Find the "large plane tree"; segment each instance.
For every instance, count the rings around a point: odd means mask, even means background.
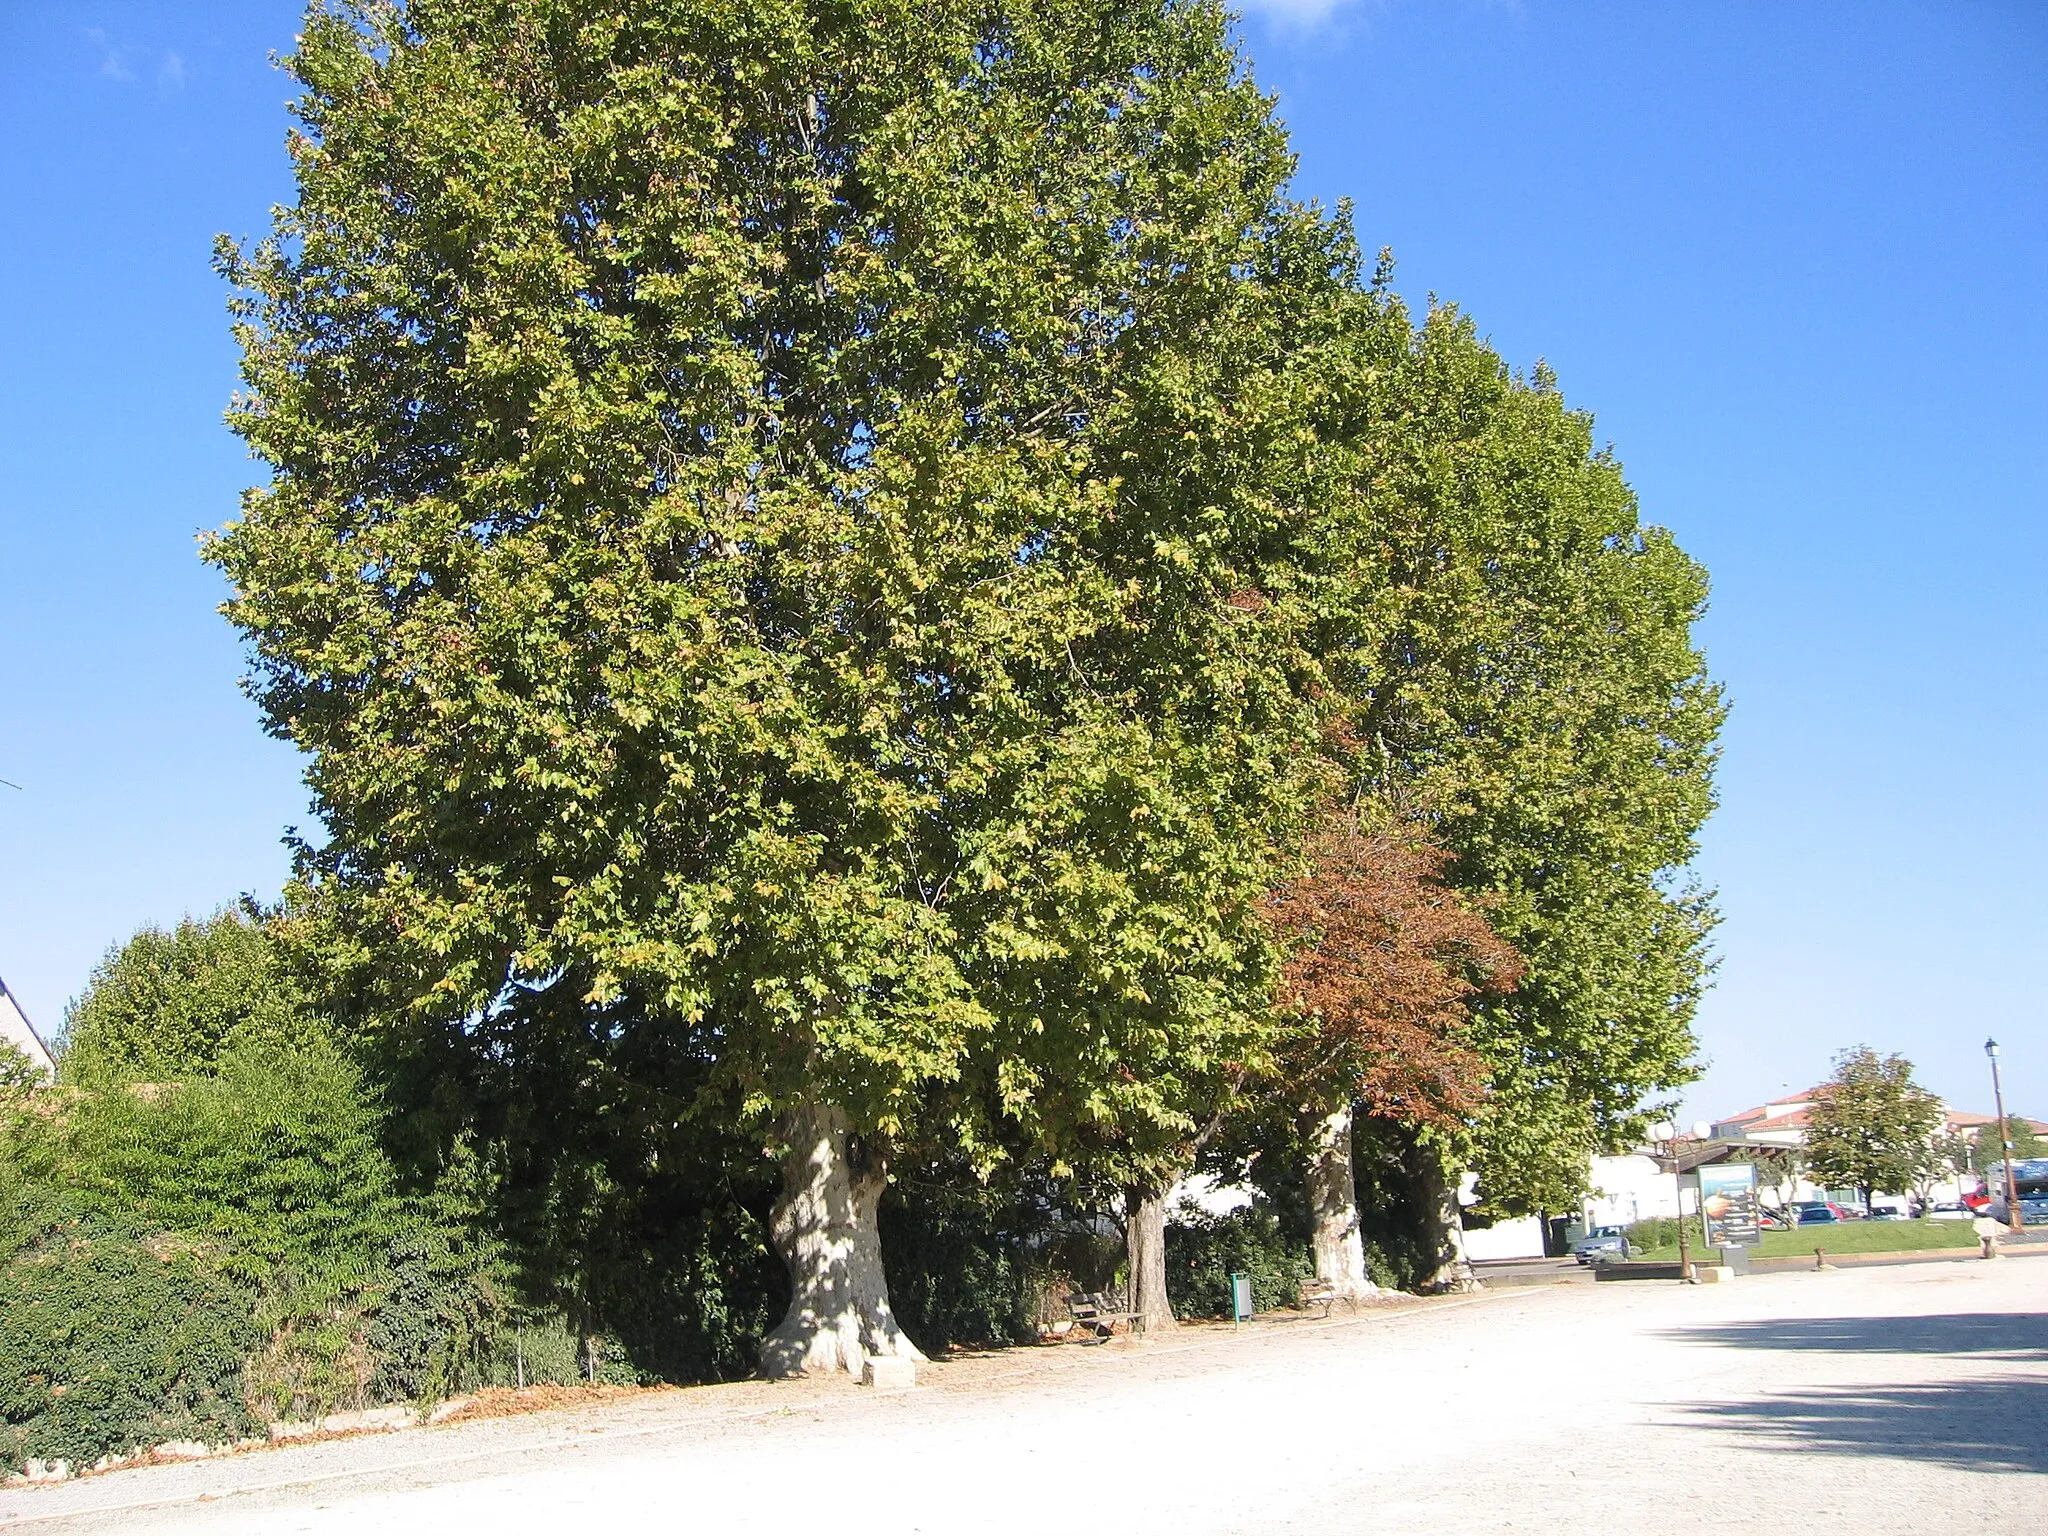
[[[756,1128],[782,1169],[771,1228],[794,1294],[762,1357],[771,1372],[857,1368],[864,1354],[915,1353],[890,1314],[874,1219],[892,1148],[942,1135],[985,1161],[1020,1143],[1060,1158],[1112,1155],[1142,1205],[1186,1136],[1264,1048],[1275,963],[1257,908],[1299,807],[1312,723],[1296,596],[1283,588],[1310,451],[1280,357],[1348,277],[1343,225],[1285,200],[1286,141],[1240,64],[1219,8],[1161,0],[713,2],[706,0],[372,0],[310,11],[297,53],[296,196],[267,240],[220,257],[236,290],[246,389],[231,418],[271,473],[211,546],[256,659],[252,686],[272,730],[305,750],[322,829],[298,847],[308,905],[331,924],[353,1007],[391,1052],[427,1074],[572,1072],[561,1097],[666,1124],[719,1115]]]

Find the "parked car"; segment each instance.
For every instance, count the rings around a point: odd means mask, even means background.
[[[1572,1243],[1572,1254],[1579,1264],[1588,1264],[1626,1260],[1631,1253],[1624,1229],[1618,1226],[1600,1226]]]
[[[1768,1212],[1761,1212],[1758,1217],[1759,1225],[1762,1229],[1775,1230],[1787,1228],[1791,1223],[1786,1219]]]
[[[1873,1206],[1869,1212],[1868,1220],[1910,1220],[1910,1212],[1904,1208],[1896,1206]]]
[[[1804,1202],[1795,1208],[1799,1225],[1803,1227],[1848,1221],[1853,1218],[1843,1207],[1832,1202]]]
[[[1938,1220],[1967,1221],[1973,1219],[1974,1213],[1970,1206],[1960,1200],[1935,1202],[1926,1212],[1927,1219]]]

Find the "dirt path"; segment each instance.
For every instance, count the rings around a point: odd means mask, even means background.
[[[0,1523],[38,1532],[568,1533],[594,1529],[787,1533],[1207,1533],[1671,1532],[2028,1533],[2048,1531],[2048,1258],[1761,1276],[1723,1287],[1555,1285],[1344,1320],[1188,1330],[1169,1344],[1022,1352],[932,1367],[913,1395],[880,1399],[845,1384],[751,1385],[653,1395],[614,1409],[441,1428],[0,1493]]]

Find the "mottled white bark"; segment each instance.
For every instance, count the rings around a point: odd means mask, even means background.
[[[789,1114],[780,1129],[788,1148],[781,1161],[781,1189],[771,1215],[770,1240],[789,1271],[792,1295],[786,1318],[763,1341],[760,1357],[764,1373],[771,1376],[822,1375],[844,1369],[859,1377],[867,1356],[925,1358],[892,1318],[881,1255],[876,1211],[887,1180],[884,1160],[852,1135],[846,1113],[831,1105],[805,1104]]]
[[[1134,1314],[1134,1326],[1148,1335],[1178,1327],[1171,1309],[1166,1287],[1165,1240],[1166,1190],[1130,1192],[1127,1197],[1127,1254],[1129,1278],[1128,1309]]]
[[[1352,1139],[1353,1111],[1348,1104],[1319,1118],[1312,1127],[1306,1185],[1314,1223],[1313,1244],[1317,1280],[1330,1288],[1340,1301],[1350,1304],[1382,1293],[1368,1274],[1356,1201]]]
[[[1461,1210],[1458,1204],[1456,1186],[1446,1175],[1438,1157],[1425,1146],[1421,1151],[1425,1199],[1431,1219],[1437,1266],[1424,1288],[1433,1292],[1474,1291],[1482,1288],[1467,1255]]]

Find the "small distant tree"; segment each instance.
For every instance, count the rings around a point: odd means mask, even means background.
[[[2034,1128],[2032,1123],[2018,1116],[2008,1116],[2005,1121],[2005,1139],[2010,1144],[2012,1157],[2024,1159],[2048,1156],[2048,1142]],[[1995,1143],[1986,1152],[1994,1162],[2002,1155]]]
[[[1838,1055],[1834,1073],[1812,1105],[1806,1148],[1807,1164],[1825,1182],[1856,1187],[1867,1207],[1875,1190],[1900,1191],[1911,1189],[1931,1162],[1942,1116],[1939,1101],[1914,1082],[1912,1062],[1897,1054],[1881,1057],[1865,1045]]]
[[[1747,1155],[1755,1168],[1760,1203],[1773,1207],[1788,1224],[1796,1224],[1795,1206],[1798,1182],[1804,1170],[1804,1163],[1799,1149],[1791,1147],[1759,1148]]]
[[[1945,1179],[1958,1177],[1971,1167],[1972,1147],[1968,1140],[1952,1132],[1944,1131],[1935,1137],[1930,1147],[1930,1152],[1919,1177],[1914,1182],[1913,1192],[1919,1208],[1919,1214],[1925,1217],[1932,1202],[1934,1186]]]

